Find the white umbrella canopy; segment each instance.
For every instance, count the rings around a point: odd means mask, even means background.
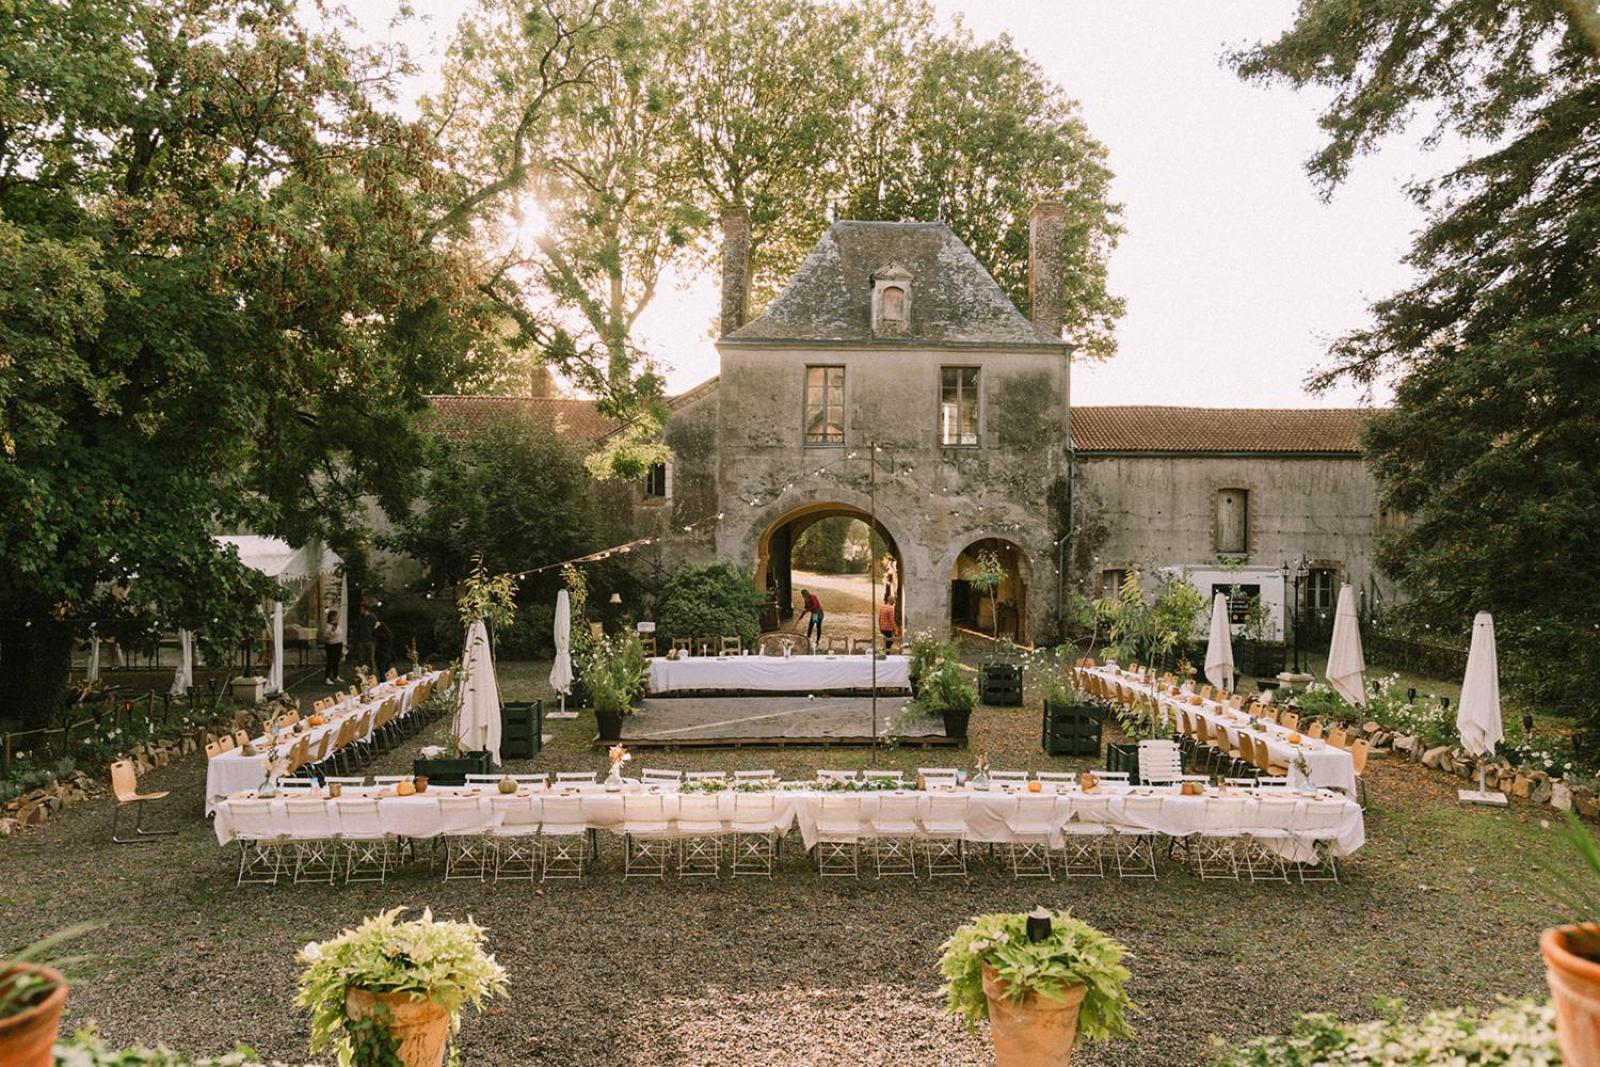
[[[1457,727],[1463,747],[1468,753],[1478,756],[1490,756],[1503,737],[1495,632],[1491,614],[1481,611],[1475,617],[1465,676],[1458,706]]]
[[[482,620],[477,620],[469,628],[463,660],[462,681],[458,688],[458,707],[454,725],[458,742],[462,751],[488,751],[493,764],[500,765],[501,720],[499,692],[487,629]]]
[[[1204,669],[1206,677],[1211,684],[1219,689],[1232,690],[1234,681],[1234,659],[1231,646],[1231,635],[1227,595],[1219,592],[1214,597]]]
[[[555,610],[553,631],[555,651],[554,663],[549,676],[549,683],[554,690],[562,695],[564,709],[564,698],[570,691],[573,679],[570,651],[571,609],[568,589],[561,589],[558,594]]]
[[[284,651],[284,608],[282,602],[274,601],[272,605],[271,624],[272,659],[267,675],[266,691],[270,693],[282,693],[284,683],[283,661]]]
[[[1344,583],[1341,587],[1337,603],[1331,644],[1325,674],[1330,686],[1352,705],[1365,707],[1367,700],[1364,684],[1364,659],[1353,591],[1350,585]]]

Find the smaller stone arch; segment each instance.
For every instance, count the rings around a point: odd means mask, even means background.
[[[967,543],[952,559],[949,566],[950,594],[950,623],[953,629],[964,628],[1027,644],[1029,637],[1029,596],[1032,573],[1032,566],[1025,548],[1010,539],[997,536],[981,536]],[[992,596],[980,593],[973,581],[980,555],[986,551],[994,553],[1006,574]]]

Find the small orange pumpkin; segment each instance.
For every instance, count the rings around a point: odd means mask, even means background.
[[[1042,791],[1042,784],[1037,780],[1032,780],[1027,783],[1027,790],[1031,793],[1038,793]]]
[[[397,796],[411,796],[417,791],[412,782],[403,780],[395,785],[395,791]]]

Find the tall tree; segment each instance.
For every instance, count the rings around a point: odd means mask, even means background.
[[[1307,0],[1284,36],[1233,57],[1244,77],[1333,90],[1320,122],[1329,140],[1307,167],[1327,195],[1347,177],[1356,157],[1405,130],[1419,114],[1433,118],[1427,142],[1455,135],[1470,151],[1466,162],[1412,188],[1429,216],[1407,259],[1420,276],[1416,284],[1374,305],[1372,323],[1336,341],[1330,365],[1310,381],[1318,389],[1346,379],[1367,385],[1394,378],[1395,406],[1371,419],[1364,442],[1385,506],[1410,518],[1381,548],[1381,563],[1405,586],[1407,616],[1435,628],[1463,634],[1476,610],[1494,611],[1501,646],[1527,692],[1600,722],[1600,703],[1589,681],[1600,666],[1600,627],[1593,615],[1600,588],[1600,560],[1591,531],[1600,520],[1600,471],[1595,462],[1600,416],[1600,42],[1586,33],[1594,6],[1545,0],[1463,0],[1395,5],[1381,0]]]
[[[13,0],[0,23],[0,501],[0,648],[24,718],[38,722],[51,712],[65,681],[71,640],[98,619],[145,635],[158,623],[192,628],[215,646],[260,623],[254,604],[264,585],[214,544],[212,532],[236,524],[296,540],[318,535],[352,546],[348,516],[365,493],[400,507],[417,452],[410,424],[426,393],[452,381],[472,359],[483,327],[459,262],[425,250],[421,237],[440,166],[424,130],[395,118],[385,107],[396,56],[350,47],[335,30],[314,34],[299,24],[289,0],[203,0],[177,5],[144,0]]]

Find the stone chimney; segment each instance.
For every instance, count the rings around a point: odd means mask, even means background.
[[[742,207],[732,206],[724,209],[721,219],[723,237],[720,333],[725,336],[742,326],[746,320],[750,281],[750,219],[748,210]]]
[[[552,374],[547,364],[540,362],[530,369],[530,396],[537,398],[552,397],[554,393]]]
[[[1063,320],[1062,309],[1063,294],[1065,206],[1062,202],[1047,201],[1036,204],[1030,215],[1028,283],[1031,321],[1040,335],[1052,340],[1061,340]]]

